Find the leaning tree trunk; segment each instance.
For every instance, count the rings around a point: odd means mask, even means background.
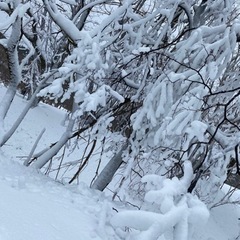
[[[68,141],[71,138],[75,122],[76,122],[76,117],[75,119],[74,114],[77,108],[77,104],[75,102],[72,107],[72,112],[70,117],[69,118],[68,126],[67,127],[65,131],[62,135],[58,142],[53,145],[48,149],[42,153],[43,154],[39,156],[36,161],[31,164],[31,166],[37,169],[41,169],[46,164],[57,154]],[[28,163],[25,164],[29,165]]]
[[[23,120],[27,114],[28,112],[34,104],[37,98],[37,95],[43,87],[47,80],[48,82],[49,78],[53,76],[56,71],[50,74],[50,75],[40,82],[40,83],[34,93],[31,97],[30,99],[21,113],[12,126],[1,138],[0,143],[0,147],[1,147],[9,140],[16,130]]]
[[[67,129],[66,130],[63,134],[59,141],[54,145],[47,151],[42,154],[31,166],[37,169],[40,169],[54,157],[68,141],[70,136],[72,135],[72,131],[74,126],[75,120],[74,118],[70,118]]]
[[[15,21],[12,26],[12,32],[7,44],[8,65],[10,74],[10,79],[9,86],[5,95],[4,95],[0,105],[0,140],[3,136],[3,134],[4,120],[10,107],[16,93],[18,84],[20,81],[21,75],[20,77],[19,64],[17,48],[19,41],[21,37],[21,23],[22,19],[18,16],[17,16]]]
[[[127,149],[128,145],[128,143],[125,143],[122,147],[120,151],[112,158],[104,168],[97,178],[94,182],[91,188],[101,191],[103,191],[111,181],[114,175],[119,168],[123,161],[122,156],[123,152]]]

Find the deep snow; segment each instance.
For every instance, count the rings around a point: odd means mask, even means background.
[[[121,212],[127,209],[123,203],[113,203],[109,197],[97,191],[92,190],[87,187],[94,174],[96,162],[94,161],[83,171],[80,180],[84,182],[77,185],[64,185],[49,178],[31,168],[27,168],[22,165],[24,159],[29,153],[37,137],[44,127],[47,129],[40,142],[37,150],[39,150],[58,140],[64,130],[63,123],[65,112],[41,103],[37,108],[31,109],[29,113],[12,138],[0,151],[0,187],[1,191],[0,210],[1,221],[0,222],[0,240],[88,240],[93,239],[98,240],[131,239],[135,232],[128,229],[126,233],[125,222],[121,222],[121,218],[117,218],[117,211]],[[239,206],[226,204],[213,208],[210,212],[210,217],[206,225],[199,224],[199,228],[195,234],[195,238],[190,240],[240,240],[240,217]],[[27,101],[17,96],[9,113],[5,128],[9,128]],[[0,99],[5,90],[0,87]],[[237,193],[234,200],[239,200]]]

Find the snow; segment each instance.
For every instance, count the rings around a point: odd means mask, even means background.
[[[204,134],[206,131],[208,127],[207,125],[197,120],[193,121],[192,121],[189,128],[186,129],[186,131],[191,137],[189,138],[193,138],[193,136],[196,136],[197,137],[199,141],[203,141],[205,140],[204,135]]]
[[[149,52],[150,50],[150,48],[148,47],[139,47],[139,48],[132,51],[132,53],[137,55],[137,54]]]
[[[200,204],[199,200],[192,198],[188,207],[184,204],[178,207],[174,207],[171,211],[165,214],[159,214],[147,211],[139,210],[141,211],[123,211],[113,217],[111,223],[114,227],[125,228],[125,227],[132,228],[139,231],[131,231],[130,238],[126,239],[147,240],[157,239],[166,240],[170,239],[185,240],[239,240],[240,238],[239,208],[233,205],[225,205],[215,208],[210,211],[210,215],[204,210],[204,206]],[[174,228],[174,238],[168,238],[167,236],[171,235]],[[191,234],[193,225],[195,226],[193,234]],[[187,212],[189,208],[190,212]],[[190,231],[188,231],[190,226]],[[168,231],[172,228],[172,230]]]
[[[6,21],[1,22],[0,27],[1,31],[2,30],[8,27],[13,23],[16,18],[18,14],[18,9],[17,9],[12,13],[11,17],[7,18],[6,20],[4,19],[5,17],[6,16],[4,12],[0,11],[1,17],[4,17],[1,19]]]
[[[73,0],[59,0],[62,2],[72,5],[76,5],[77,3],[77,1]]]
[[[26,4],[21,4],[19,10],[18,16],[22,18],[27,11],[30,7],[30,3],[24,3]]]
[[[197,196],[187,193],[187,188],[193,179],[193,175],[191,163],[187,161],[184,166],[184,176],[178,180],[177,178],[167,179],[154,175],[147,175],[143,177],[142,182],[147,184],[147,192],[145,196],[145,203],[140,211],[123,211],[113,217],[111,222],[114,227],[126,228],[125,227],[134,229],[137,231],[132,232],[129,239],[154,240],[160,239],[165,240],[172,239],[177,240],[208,239],[238,239],[240,233],[238,219],[239,213],[239,209],[232,205],[223,210],[226,206],[215,208],[209,211],[206,206]],[[214,232],[221,224],[228,226],[223,226],[226,233],[222,233],[222,238],[219,234],[218,238],[214,238]],[[225,221],[223,217],[226,210],[227,216],[227,221],[229,222],[223,224]],[[232,229],[229,235],[227,228]],[[154,204],[154,210],[156,212],[151,212]],[[169,234],[173,236],[173,238],[168,238]],[[232,213],[237,210],[237,214]]]
[[[83,36],[83,35],[73,23],[72,21],[67,18],[62,14],[58,11],[56,5],[52,2],[47,1],[49,0],[45,0],[45,2],[44,2],[50,14],[53,19],[70,38],[76,43],[85,36]]]
[[[5,240],[82,240],[118,240],[123,239],[130,240],[149,240],[153,239],[162,240],[240,240],[240,212],[238,206],[227,204],[218,206],[208,211],[205,206],[196,196],[186,193],[187,187],[193,177],[190,161],[185,163],[184,169],[185,175],[180,179],[174,178],[170,180],[156,175],[146,175],[142,181],[146,183],[148,192],[146,199],[151,207],[161,202],[162,206],[155,212],[145,206],[138,210],[127,207],[122,203],[115,203],[103,193],[88,188],[89,184],[95,173],[94,161],[82,172],[79,185],[70,185],[57,182],[32,168],[23,166],[23,161],[29,153],[42,130],[46,128],[37,148],[36,153],[59,139],[65,130],[64,121],[66,112],[41,103],[38,107],[31,110],[9,142],[0,149],[0,186],[1,192],[0,211],[1,215],[0,232],[0,239]],[[9,128],[26,104],[26,100],[16,95],[5,125],[5,131]],[[196,121],[192,125],[193,129],[206,128],[204,124]],[[4,95],[5,89],[0,86],[0,96]],[[234,200],[239,199],[239,194],[234,194]],[[78,154],[71,156],[77,159]]]
[[[100,205],[97,204],[97,198],[85,198],[80,191],[74,193],[60,185],[55,183],[33,171],[5,159],[1,156],[0,184],[2,193],[0,205],[1,217],[0,235],[1,239],[29,240],[32,239],[38,240],[67,239],[75,240],[84,239],[94,239],[101,240],[96,231],[98,222],[97,217],[93,212],[99,211]],[[86,201],[89,203],[89,207],[82,208],[82,204]]]
[[[8,4],[6,3],[1,2],[0,5],[0,9],[6,11],[10,10],[9,9]]]
[[[208,66],[210,74],[209,73],[209,77],[211,80],[215,79],[216,75],[217,77],[218,69],[217,64],[214,62],[210,62]]]

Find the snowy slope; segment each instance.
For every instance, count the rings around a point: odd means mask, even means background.
[[[91,191],[82,185],[77,188],[68,188],[56,183],[36,172],[6,159],[1,154],[0,182],[1,195],[0,206],[0,214],[1,218],[0,225],[0,240],[45,240],[88,240],[93,239],[97,240],[104,239],[115,239],[111,234],[111,228],[108,232],[108,238],[101,229],[102,222],[100,217],[103,213],[105,204],[103,196],[101,194]]]
[[[46,134],[44,134],[38,147],[38,150],[48,146],[58,140],[64,130],[64,126],[60,123],[64,121],[65,113],[53,107],[41,103],[38,107],[31,109],[19,127],[16,132],[3,149],[4,152],[8,152],[9,156],[13,159],[15,159],[17,155],[20,158],[28,155],[36,139],[44,127],[46,129]],[[5,130],[8,130],[20,114],[26,104],[26,100],[20,96],[16,96],[10,109],[5,122]],[[0,100],[4,94],[5,88],[0,87]],[[13,147],[17,145],[17,148]]]
[[[23,157],[28,155],[31,148],[38,135],[45,126],[47,129],[46,133],[40,141],[39,150],[58,139],[64,130],[64,126],[61,125],[64,119],[65,112],[40,103],[40,106],[31,110],[28,115],[7,145],[2,148],[0,152],[0,187],[1,191],[0,210],[1,221],[0,222],[0,240],[101,240],[116,240],[121,239],[132,240],[130,236],[134,231],[112,227],[112,217],[116,216],[117,212],[126,209],[122,203],[114,203],[103,194],[97,191],[90,190],[87,186],[94,172],[91,168],[91,165],[83,172],[81,180],[85,182],[78,185],[66,186],[56,182],[32,169],[22,166]],[[239,207],[232,205],[221,205],[211,210],[209,220],[206,225],[199,227],[192,240],[240,240],[240,216]],[[20,97],[16,97],[14,101],[13,107],[10,111],[6,125],[6,130],[12,124],[24,106],[26,101]],[[3,95],[4,89],[0,87],[0,97]],[[77,153],[72,157],[77,157]]]
[[[46,128],[46,129],[34,153],[38,152],[49,146],[59,140],[59,139],[64,132],[66,128],[65,120],[67,116],[67,112],[53,107],[46,104],[41,103],[35,108],[31,109],[17,130],[7,144],[2,147],[2,151],[4,151],[8,158],[22,162],[27,158],[37,138],[43,129]],[[20,96],[22,95],[17,95],[14,100],[5,123],[5,131],[9,129],[20,114],[27,101]],[[85,182],[89,186],[95,175],[95,172],[98,165],[98,155],[93,155],[84,170],[79,176],[79,180]],[[66,156],[65,160],[70,162],[79,160],[83,154],[87,142],[82,141],[72,153],[70,148],[66,150]],[[77,170],[79,165],[78,164],[69,168],[67,174],[64,168],[60,170],[59,174],[60,178],[64,174],[64,179],[67,183]],[[3,95],[6,89],[0,86],[0,102]],[[105,162],[102,161],[99,169],[101,170],[106,163],[107,158],[105,157]],[[54,179],[58,171],[50,172],[51,177]],[[57,169],[60,161],[55,159],[55,169]]]
[[[5,240],[101,240],[130,239],[123,237],[121,239],[111,226],[111,217],[116,213],[114,209],[113,203],[102,194],[96,191],[90,190],[82,183],[77,187],[67,187],[57,183],[50,179],[36,172],[30,168],[26,168],[13,161],[6,159],[2,153],[0,156],[0,187],[1,191],[0,212],[1,217],[0,226],[0,239]],[[214,215],[211,216],[206,226],[200,228],[196,234],[196,238],[191,240],[236,240],[239,233],[240,226],[237,219],[236,208],[233,206],[224,205],[213,210]]]
[[[0,187],[1,191],[0,212],[1,219],[0,224],[0,240],[51,240],[100,239],[116,239],[110,235],[113,230],[108,230],[108,237],[105,236],[104,230],[101,230],[101,225],[100,216],[104,215],[105,203],[105,197],[101,194],[88,189],[83,183],[78,186],[72,186],[66,187],[61,184],[54,181],[30,168],[22,166],[23,161],[29,153],[37,137],[43,128],[47,129],[40,142],[37,150],[40,150],[58,140],[65,128],[63,124],[66,113],[50,106],[41,103],[37,108],[31,109],[27,116],[11,139],[0,151]],[[16,95],[5,124],[6,131],[18,116],[25,105],[26,100]],[[5,89],[0,86],[0,98],[4,95]],[[90,176],[85,181],[89,183]]]

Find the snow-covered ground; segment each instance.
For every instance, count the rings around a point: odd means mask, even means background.
[[[38,146],[39,150],[58,140],[65,128],[61,123],[64,120],[65,112],[41,103],[37,108],[31,109],[27,117],[22,123],[13,137],[0,151],[0,187],[1,191],[0,210],[1,219],[0,224],[0,240],[58,240],[101,239],[118,239],[112,236],[113,231],[109,225],[108,236],[105,236],[105,230],[101,229],[104,220],[101,219],[106,208],[106,201],[111,204],[102,193],[87,189],[89,188],[84,182],[77,186],[64,186],[60,183],[56,182],[33,169],[22,166],[23,161],[29,153],[37,137],[44,127],[47,129]],[[23,98],[17,96],[9,113],[5,126],[7,130],[17,117],[23,108],[26,102]],[[5,90],[0,86],[0,97],[3,96]],[[86,182],[90,179],[86,178]]]
[[[101,229],[102,223],[101,217],[105,208],[105,200],[102,194],[91,191],[82,184],[78,188],[74,187],[70,188],[65,187],[45,177],[30,169],[28,169],[18,164],[8,160],[1,156],[0,181],[1,196],[0,205],[0,212],[1,216],[0,227],[0,239],[3,240],[75,240],[83,239],[84,240],[117,239],[111,236],[112,229],[109,228],[107,237],[104,236],[105,232]]]
[[[114,203],[102,193],[92,190],[88,188],[89,180],[93,177],[95,169],[88,166],[83,173],[80,180],[84,182],[77,185],[66,185],[56,182],[33,169],[22,166],[23,160],[29,153],[37,137],[45,126],[47,129],[46,134],[44,134],[39,144],[38,151],[59,139],[64,130],[63,122],[65,114],[63,111],[40,103],[38,108],[31,109],[27,117],[20,126],[10,141],[0,150],[0,187],[1,191],[0,208],[0,240],[95,240],[111,240],[124,239],[132,240],[131,236],[135,232],[124,227],[121,229],[115,226],[112,219],[116,217],[118,211],[120,212],[127,208],[121,203]],[[194,239],[185,239],[188,240],[240,240],[240,215],[239,206],[226,204],[213,208],[210,212],[210,217],[206,225],[202,226],[199,223],[199,229],[196,231]],[[8,128],[14,121],[27,101],[17,96],[10,111],[5,127]],[[0,87],[0,99],[5,90]],[[161,237],[157,240],[170,240]],[[77,152],[76,155],[70,158],[77,158]],[[239,196],[235,196],[235,201]],[[124,225],[124,222],[118,225]]]
[[[40,103],[38,107],[31,109],[11,139],[2,147],[2,151],[7,154],[7,158],[23,163],[28,156],[36,140],[43,129],[47,128],[40,140],[34,153],[37,153],[59,140],[59,139],[64,132],[66,128],[65,120],[67,116],[67,112],[45,104]],[[52,168],[49,174],[54,180],[57,174],[61,180],[61,181],[68,182],[77,170],[80,163],[71,165],[67,163],[80,161],[82,155],[88,142],[88,140],[80,142],[73,153],[70,148],[65,151],[65,163],[66,167],[62,166],[58,173],[58,167],[62,157],[55,159],[55,164]],[[26,104],[27,101],[20,96],[22,95],[17,95],[14,100],[11,108],[5,122],[5,130],[8,130],[20,114]],[[94,178],[99,159],[98,155],[92,155],[83,172],[82,171],[77,180],[85,182],[88,186]],[[99,169],[100,171],[106,163],[107,157],[103,156]],[[0,101],[6,89],[0,86]]]

